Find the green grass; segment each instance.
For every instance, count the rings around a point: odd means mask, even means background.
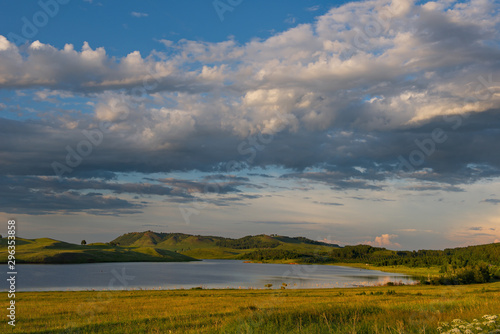
[[[259,248],[241,249],[236,249],[224,247],[210,246],[211,247],[189,249],[180,251],[182,254],[199,259],[244,259],[244,254],[259,250]],[[306,253],[310,252],[314,254],[326,253],[327,247],[308,244],[300,243],[297,243],[290,244],[281,244],[273,249],[279,250],[280,249]],[[277,263],[302,263],[301,259],[277,259],[279,260],[256,261],[254,262]]]
[[[194,258],[201,259],[235,259],[241,254],[249,250],[236,250],[228,248],[218,247],[213,247],[209,248],[198,248],[180,252],[183,254]]]
[[[385,266],[378,266],[366,264],[358,263],[334,263],[334,265],[351,267],[358,268],[373,270],[377,270],[385,272],[398,273],[405,274],[410,276],[425,277],[431,276],[432,277],[439,276],[440,267],[420,268],[422,267],[410,267],[401,265]]]
[[[47,238],[33,239],[28,239],[16,238],[16,263],[78,263],[101,262],[169,262],[194,261],[195,259],[182,254],[162,249],[158,249],[151,247],[126,247],[112,246],[104,244],[90,244],[85,246],[68,243]],[[8,255],[7,250],[7,239],[0,239],[0,262],[6,263]]]
[[[403,333],[420,333],[435,334],[440,323],[458,318],[468,321],[486,314],[498,314],[500,310],[500,282],[477,285],[451,286],[403,286],[342,289],[278,290],[199,290],[143,291],[28,292],[16,293],[17,325],[13,332],[4,320],[0,324],[0,333],[38,333],[202,333],[364,333],[368,334]]]
[[[150,231],[144,232],[134,232],[125,234],[113,240],[123,246],[142,247],[153,247],[175,251],[192,256],[193,252],[198,250],[198,258],[209,259],[213,259],[216,254],[222,254],[223,258],[235,258],[223,251],[229,250],[237,255],[263,248],[267,248],[270,243],[275,243],[279,245],[273,249],[281,249],[294,250],[300,252],[310,252],[314,253],[320,250],[327,251],[333,247],[331,246],[318,245],[305,242],[292,238],[281,236],[258,235],[245,237],[237,240],[213,236],[208,236],[192,235],[180,233],[158,233]],[[231,240],[237,244],[241,242],[237,241],[247,238],[254,240],[253,244],[260,244],[261,247],[249,249],[233,248],[219,246],[217,242]],[[206,254],[201,250],[207,250]]]

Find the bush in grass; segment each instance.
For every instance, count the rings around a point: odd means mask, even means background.
[[[485,283],[490,282],[491,278],[493,278],[494,274],[491,267],[485,263],[481,263],[476,265],[469,265],[461,268],[457,268],[447,267],[444,273],[437,277],[427,278],[423,277],[419,279],[421,284],[444,285],[459,285],[464,284]]]

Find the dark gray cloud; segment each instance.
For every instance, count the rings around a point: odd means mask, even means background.
[[[250,181],[250,179],[246,177],[242,177],[234,175],[216,174],[211,174],[213,175],[208,175],[203,178],[205,180],[211,181],[212,180],[216,180],[235,181],[239,181],[246,182]]]
[[[126,193],[130,194],[151,195],[161,195],[159,196],[173,195],[185,197],[192,197],[185,193],[174,193],[173,189],[162,185],[143,183],[122,183],[91,179],[86,179],[64,178],[60,179],[53,177],[31,176],[0,176],[1,184],[10,188],[27,189],[43,189],[58,192],[69,190],[107,190],[117,194],[122,194]]]
[[[474,233],[470,235],[473,236],[479,236],[494,237],[495,235],[496,234],[485,233]]]
[[[97,215],[116,215],[141,213],[146,206],[146,202],[137,202],[98,192],[99,190],[115,194],[130,194],[167,196],[168,195],[192,198],[189,194],[174,194],[172,189],[160,185],[146,184],[118,183],[93,179],[58,179],[54,177],[32,176],[0,176],[0,192],[2,200],[0,200],[0,211],[8,213],[22,213],[35,215],[40,214],[84,212]]]
[[[257,199],[265,196],[260,195],[256,194],[238,193],[225,194],[215,193],[208,193],[198,194],[201,196],[192,198],[174,197],[170,197],[163,202],[172,203],[177,203],[185,207],[185,206],[196,209],[200,207],[204,207],[207,205],[214,205],[220,207],[225,207],[237,205],[242,206],[249,206],[250,204],[249,200]]]
[[[352,196],[348,198],[350,198],[358,200],[362,200],[364,201],[369,200],[367,201],[382,202],[386,202],[395,201],[395,200],[383,198],[370,198],[359,196]]]
[[[229,177],[227,178],[221,178],[224,179],[234,180],[236,181],[218,182],[212,182],[198,181],[184,180],[172,178],[167,178],[159,179],[159,181],[175,189],[181,190],[187,193],[213,193],[218,194],[237,193],[242,191],[237,187],[244,186],[253,186],[249,183],[245,181],[249,180],[246,178]],[[210,175],[204,179],[213,180]],[[220,174],[214,179],[221,179]]]
[[[500,204],[500,199],[486,199],[480,202],[483,202],[495,205]]]
[[[46,190],[33,190],[27,191],[19,187],[10,187],[0,186],[0,211],[12,214],[20,214],[39,215],[61,213],[69,214],[79,212],[84,212],[95,215],[117,215],[141,213],[144,206],[143,204],[131,202],[114,196],[106,196],[100,193],[90,193],[84,194],[74,191],[54,192]]]
[[[368,180],[362,179],[359,175],[360,173],[353,169],[351,176],[348,172],[331,172],[333,171],[315,172],[289,173],[281,176],[281,178],[290,179],[304,179],[316,182],[324,183],[332,186],[332,189],[338,190],[347,189],[359,189],[382,190],[382,187],[370,183],[370,175],[367,175]],[[354,177],[358,177],[358,179],[354,179]]]
[[[456,186],[450,185],[432,185],[422,184],[420,185],[413,185],[402,187],[401,189],[413,191],[437,191],[456,192],[462,192],[466,191],[462,188]]]
[[[70,203],[74,205],[74,213],[83,211],[93,214],[127,214],[140,213],[149,202],[134,202],[97,192],[102,191],[116,195],[136,195],[132,198],[137,200],[145,196],[156,196],[167,197],[169,203],[188,203],[203,201],[218,206],[228,206],[234,203],[238,205],[249,205],[245,201],[259,198],[263,196],[256,194],[242,193],[237,187],[242,186],[253,186],[242,178],[227,176],[231,180],[239,180],[219,183],[213,182],[167,179],[153,180],[161,184],[112,182],[104,179],[89,179],[61,178],[41,176],[0,176],[0,191],[4,196],[4,200],[0,202],[0,212],[18,213],[23,210],[30,214],[40,214],[60,212],[72,212]],[[209,198],[199,198],[194,195],[216,195]],[[106,205],[110,206],[108,212],[103,211]],[[216,175],[215,179],[221,179],[221,175]],[[48,206],[49,201],[55,201]]]
[[[316,224],[318,223],[308,222],[296,222],[278,221],[250,221],[250,223],[260,224],[273,225],[307,225]]]
[[[262,197],[264,196],[253,194],[233,194],[235,195],[221,197],[221,196],[218,197],[214,199],[208,200],[207,201],[207,202],[220,207],[229,206],[240,205],[249,206],[250,204],[249,200],[257,199]]]
[[[448,141],[436,145],[433,153],[427,156],[421,166],[413,166],[416,171],[425,171],[425,173],[408,173],[403,176],[418,180],[458,185],[500,175],[500,158],[491,142],[500,142],[500,119],[498,110],[471,115],[457,131],[450,128],[451,123],[446,123],[441,119],[433,119],[420,125],[400,130],[366,133],[352,132],[348,137],[334,134],[342,131],[333,129],[322,132],[281,133],[256,156],[252,166],[277,166],[300,171],[309,167],[322,167],[325,172],[304,172],[290,173],[281,177],[307,179],[330,184],[337,189],[381,189],[371,181],[380,181],[396,175],[399,155],[408,160],[412,152],[419,149],[414,140],[427,140],[434,128],[443,128],[447,124]],[[204,137],[189,139],[170,148],[158,149],[147,149],[115,133],[106,135],[101,145],[94,148],[90,155],[83,158],[81,164],[64,176],[87,178],[100,178],[113,179],[119,172],[169,172],[179,170],[219,171],[224,173],[228,171],[225,162],[233,161],[244,161],[248,156],[239,154],[236,143],[239,139],[228,133],[215,135],[209,133]],[[0,162],[0,172],[4,175],[55,175],[51,164],[55,161],[65,164],[68,153],[65,146],[75,148],[83,138],[81,131],[60,129],[54,124],[33,121],[25,122],[2,119],[0,123],[0,148],[3,158]],[[234,179],[245,183],[245,178],[239,177]],[[363,167],[365,171],[361,172],[353,167]],[[459,190],[450,187],[448,191]],[[231,176],[223,176],[229,180]]]
[[[275,177],[267,174],[259,173],[247,173],[248,176],[255,176],[267,178],[273,178]]]
[[[333,202],[323,202],[313,201],[313,203],[322,205],[331,206],[342,206],[345,204]]]

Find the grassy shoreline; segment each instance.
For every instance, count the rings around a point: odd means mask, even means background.
[[[304,263],[299,260],[275,260],[253,261],[245,261],[251,263],[262,263],[285,264],[314,265],[328,265],[349,267],[362,269],[383,271],[384,272],[405,274],[405,275],[417,277],[428,277],[428,276],[432,277],[439,276],[440,272],[440,268],[435,266],[426,268],[420,267],[410,267],[402,265],[382,266],[377,266],[369,264],[361,263],[343,263],[338,262],[332,263],[324,263],[318,264]]]
[[[30,333],[244,333],[419,333],[437,333],[438,322],[449,321],[458,318],[470,321],[485,314],[498,314],[500,309],[500,282],[483,284],[456,286],[406,286],[351,288],[347,289],[268,290],[182,290],[47,292],[28,292],[16,293],[17,323],[15,332]],[[5,321],[0,324],[0,332],[9,332]]]
[[[417,267],[410,267],[401,265],[391,266],[376,266],[367,264],[357,263],[335,263],[331,265],[351,267],[363,269],[376,270],[386,272],[405,274],[409,276],[413,276],[418,277],[425,276],[425,277],[429,276],[433,277],[434,276],[439,276],[440,267],[431,267],[427,268]]]

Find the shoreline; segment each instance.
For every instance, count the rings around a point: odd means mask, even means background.
[[[416,282],[412,284],[410,283],[402,283],[390,281],[384,284],[362,285],[341,286],[335,287],[311,287],[307,288],[301,287],[291,287],[288,285],[284,290],[278,284],[275,288],[259,287],[223,287],[219,288],[213,287],[208,288],[208,287],[199,286],[182,288],[164,288],[160,287],[156,288],[139,288],[117,289],[77,289],[55,290],[39,290],[27,291],[17,290],[16,293],[43,293],[58,292],[56,293],[65,292],[113,292],[152,291],[226,291],[282,291],[287,290],[285,291],[331,290],[365,288],[391,287],[400,286],[418,286],[422,284]],[[8,292],[8,290],[2,289],[0,293]],[[393,284],[387,284],[389,283],[395,283]]]

